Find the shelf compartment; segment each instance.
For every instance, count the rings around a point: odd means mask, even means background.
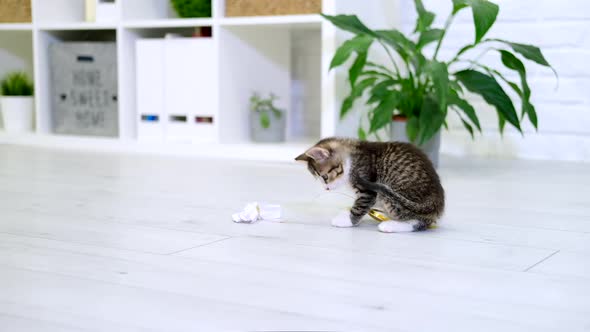
[[[220,90],[223,96],[220,100],[220,137],[222,142],[239,143],[250,142],[250,118],[249,99],[254,91],[266,96],[272,92],[280,98],[275,102],[278,108],[286,110],[287,128],[286,136],[288,141],[314,140],[320,137],[321,79],[321,29],[309,29],[297,34],[297,30],[284,25],[279,28],[272,26],[223,26],[219,31],[220,79]],[[307,34],[313,36],[308,42],[302,37]],[[239,53],[240,61],[234,59]],[[301,127],[309,125],[307,129]]]
[[[85,22],[85,0],[53,0],[49,1],[45,0],[34,0],[33,20],[34,22],[43,24],[48,23],[62,24],[71,23],[80,23]]]
[[[189,20],[197,20],[210,18],[212,17],[194,18],[180,18],[172,6],[170,0],[125,0],[122,4],[122,12],[124,21],[161,21],[170,20],[174,21]]]
[[[22,71],[26,73],[31,80],[34,80],[33,51],[33,35],[32,31],[10,31],[0,30],[0,80],[7,74],[14,71]],[[0,115],[0,131],[3,127],[2,118]]]
[[[187,103],[186,98],[196,98],[196,93],[197,86],[192,81],[204,73],[178,68],[177,72],[182,73],[179,79],[185,83],[183,92],[176,99],[185,101],[176,106],[164,105],[163,92],[168,84],[143,95],[137,91],[145,92],[150,83],[158,81],[164,82],[167,74],[163,71],[149,66],[145,66],[138,57],[138,41],[146,47],[154,46],[151,53],[154,57],[161,56],[160,62],[164,62],[163,42],[167,41],[169,45],[180,44],[184,41],[199,40],[207,41],[211,49],[215,50],[214,42],[212,37],[189,38],[196,34],[208,35],[207,31],[209,27],[178,27],[174,28],[122,28],[121,43],[121,52],[122,56],[120,94],[126,98],[121,99],[122,119],[122,133],[125,138],[136,139],[140,137],[159,140],[164,136],[163,127],[170,125],[178,127],[183,127],[178,123],[169,123],[169,119],[163,111],[145,110],[146,100],[153,100],[147,104],[160,105],[157,109],[173,108],[177,115],[186,115],[187,121],[183,126],[191,128],[184,130],[189,133],[196,125],[212,129],[204,136],[213,137],[212,141],[217,141],[217,104],[210,105],[207,112],[203,112],[178,110],[180,104]],[[207,70],[216,71],[217,56],[209,57],[204,60],[197,55],[185,55],[193,47],[190,45],[178,46],[175,52],[177,57],[186,57],[175,61],[180,63],[185,62],[205,61]],[[213,123],[207,124],[193,121],[195,116],[210,116],[214,118]],[[140,75],[154,76],[149,79],[138,79],[138,66],[147,69],[142,71]],[[217,89],[216,72],[208,85]],[[182,38],[163,39],[167,34],[174,34]],[[194,140],[185,138],[189,135],[177,135],[179,139],[184,136],[181,140]],[[148,121],[155,119],[152,115],[157,115],[158,121]],[[142,121],[143,115],[148,116]],[[149,61],[158,61],[156,58]],[[217,95],[215,91],[212,97]]]

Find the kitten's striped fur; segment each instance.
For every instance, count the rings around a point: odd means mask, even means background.
[[[349,183],[358,195],[348,216],[343,214],[333,221],[333,225],[341,227],[355,226],[370,209],[378,203],[393,221],[383,222],[379,225],[379,229],[384,232],[424,230],[439,219],[444,209],[444,192],[437,174],[432,164],[423,152],[410,144],[397,142],[369,142],[340,138],[325,138],[295,159],[307,163],[308,169],[314,176],[321,177],[327,190],[333,190],[340,183]]]

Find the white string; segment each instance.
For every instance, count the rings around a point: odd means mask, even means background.
[[[320,198],[323,196],[331,194],[337,194],[348,197],[348,198],[355,199],[355,197],[345,193],[336,191],[325,191],[319,193],[310,200],[310,202],[315,202]]]

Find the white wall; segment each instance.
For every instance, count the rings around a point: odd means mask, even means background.
[[[466,132],[457,121],[452,121],[450,131],[444,134],[443,152],[455,154],[484,155],[506,157],[519,157],[537,159],[553,159],[590,161],[590,1],[586,0],[494,0],[501,7],[496,25],[489,31],[489,36],[499,37],[513,41],[534,44],[540,47],[548,60],[555,68],[559,74],[559,87],[556,91],[556,82],[552,75],[551,71],[532,63],[528,65],[532,99],[536,106],[539,118],[539,130],[537,134],[530,125],[525,126],[525,134],[524,138],[514,130],[507,130],[503,140],[498,133],[495,112],[478,102],[478,113],[484,127],[484,134],[472,141]],[[470,10],[465,10],[456,20],[443,46],[441,54],[447,57],[455,50],[473,40],[474,36]],[[424,0],[426,8],[438,14],[436,24],[441,27],[451,8],[451,0]],[[412,0],[401,0],[402,28],[405,32],[411,32],[414,26],[415,12]],[[498,55],[492,52],[482,58],[486,62],[492,64],[500,64]],[[481,52],[474,52],[472,56],[476,56]]]

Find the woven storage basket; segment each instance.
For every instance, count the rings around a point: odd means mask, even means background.
[[[241,16],[259,16],[282,15],[307,14],[316,14],[321,12],[321,0],[226,0],[226,16],[230,17]]]
[[[0,0],[0,23],[26,23],[31,22],[31,0]]]

